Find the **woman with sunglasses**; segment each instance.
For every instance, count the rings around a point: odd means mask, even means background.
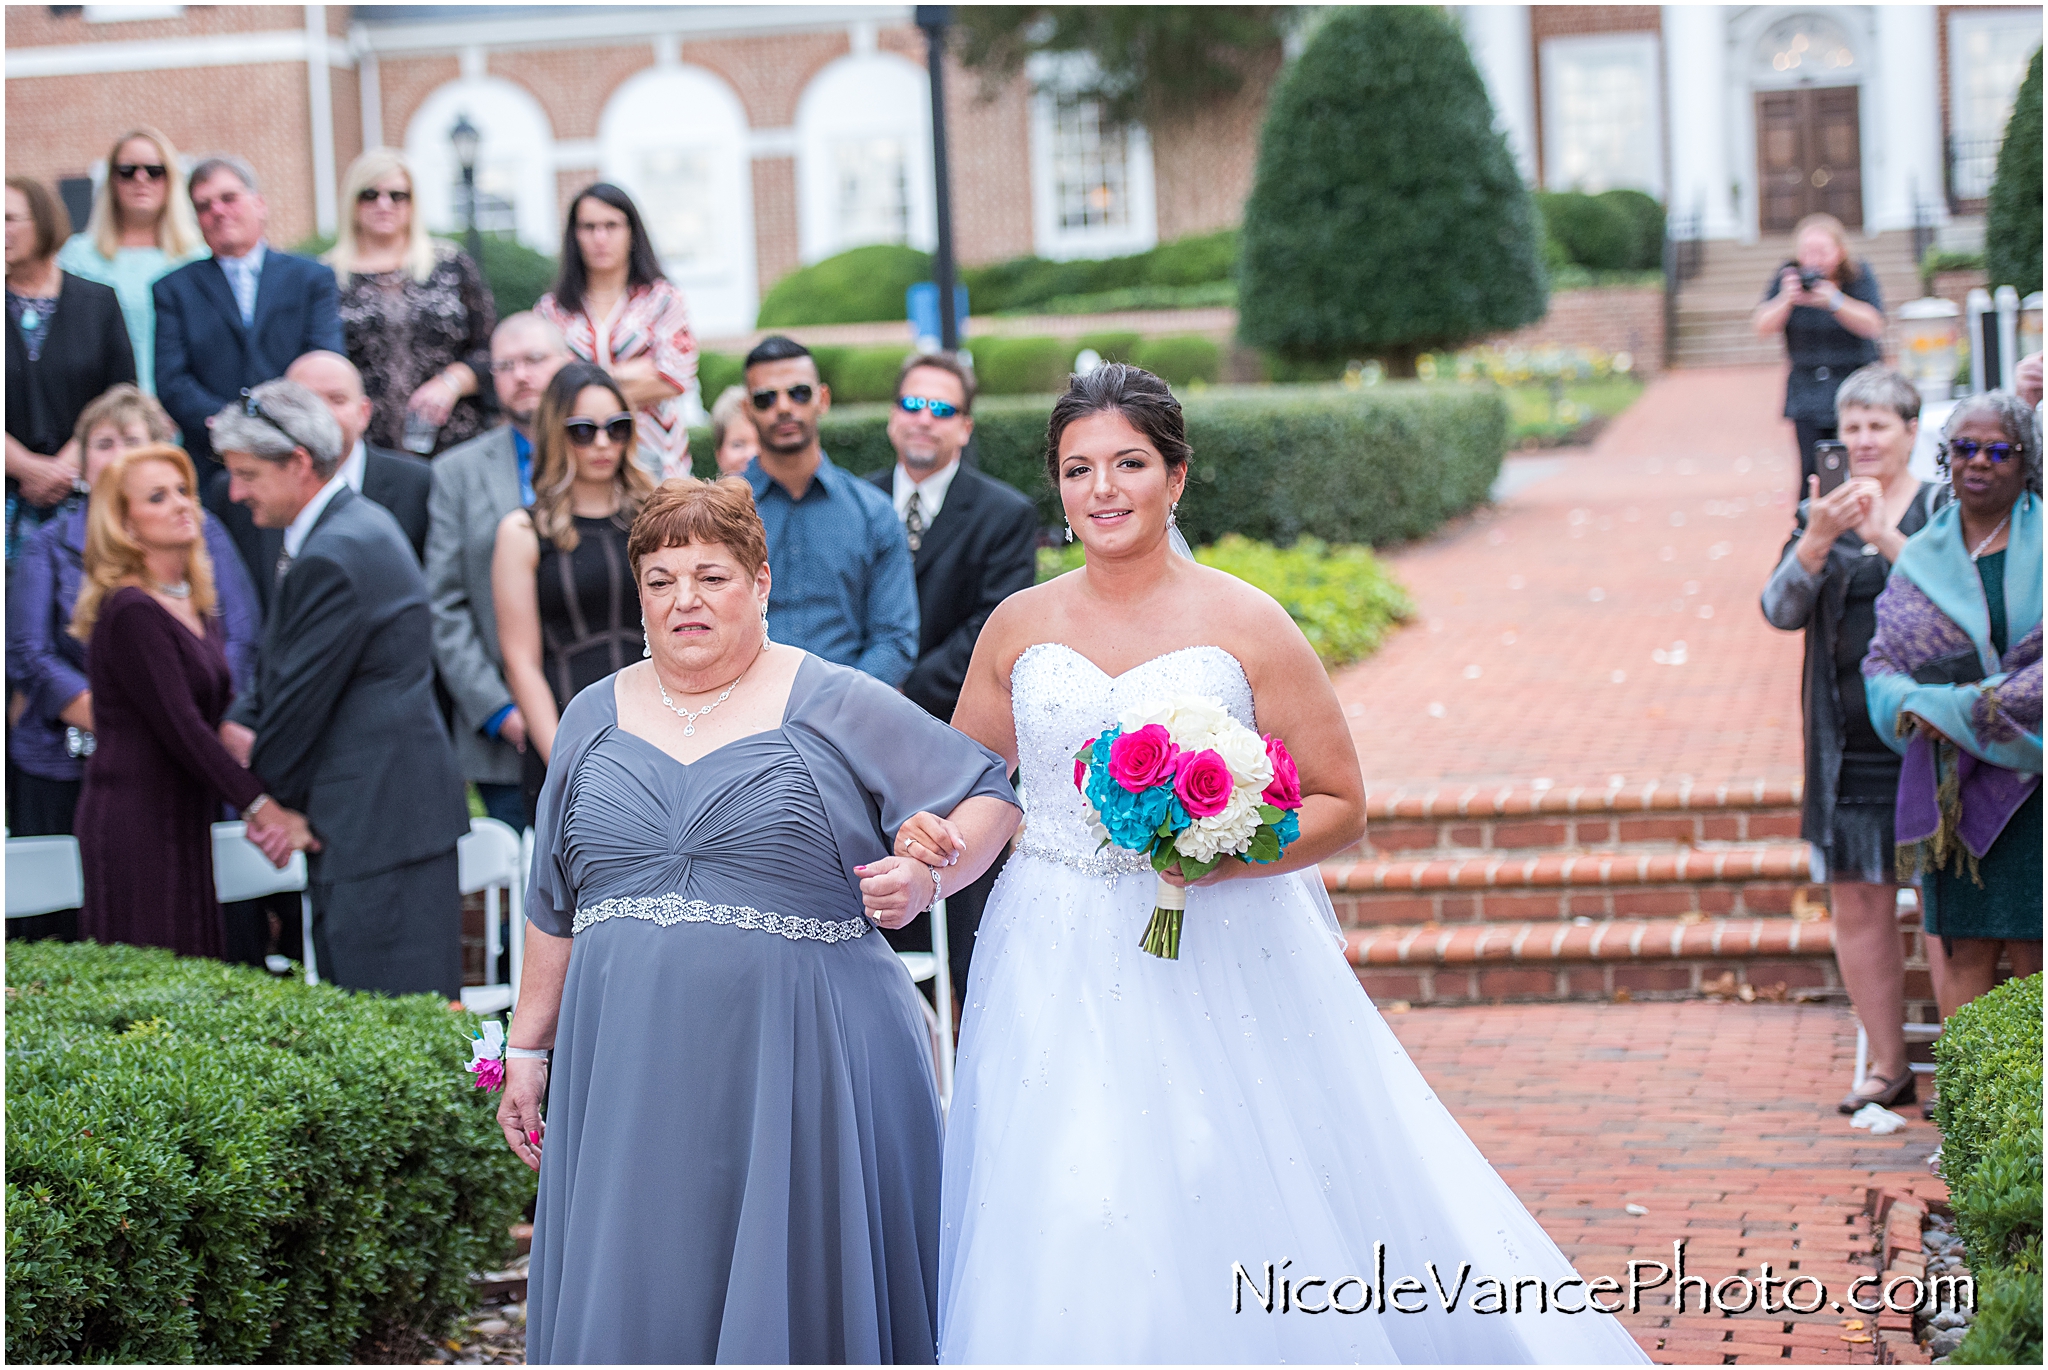
[[[655,487],[652,479],[633,458],[636,422],[619,383],[593,363],[572,361],[556,373],[539,402],[535,422],[534,505],[507,515],[499,527],[492,565],[493,597],[507,685],[526,723],[524,784],[531,823],[562,709],[582,690],[643,656],[646,648],[637,592],[625,547],[632,521]]]
[[[1958,402],[1946,425],[1938,459],[1956,494],[1902,550],[1876,607],[1877,629],[1863,667],[1871,716],[1880,737],[1903,755],[1895,818],[1899,877],[1920,876],[1925,933],[1940,939],[1945,961],[1935,987],[1943,1017],[1994,987],[2002,953],[2021,978],[2041,971],[2043,926],[2042,678],[2042,459],[2039,427],[2033,408],[2011,394],[1995,391]]]
[[[637,459],[656,481],[691,475],[683,394],[696,377],[697,353],[682,293],[663,275],[651,238],[631,197],[617,186],[601,182],[585,188],[571,202],[564,230],[559,275],[555,288],[537,301],[534,311],[559,327],[572,354],[601,367],[615,379],[637,416]]]
[[[432,239],[413,202],[414,179],[402,152],[386,147],[367,150],[350,165],[343,182],[343,214],[334,246],[323,258],[337,274],[339,310],[349,357],[360,373],[374,412],[364,440],[374,445],[428,456],[481,433],[487,425],[482,378],[490,373],[490,336],[496,324],[495,304],[476,263],[452,245]]]
[[[206,255],[206,248],[192,212],[177,151],[163,134],[145,125],[122,135],[112,146],[85,230],[70,237],[58,254],[58,265],[70,274],[114,288],[129,332],[139,387],[154,395],[154,281],[176,268]]]

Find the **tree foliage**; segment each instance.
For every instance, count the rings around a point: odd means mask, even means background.
[[[2043,289],[2043,160],[2042,51],[2037,48],[2017,96],[2002,144],[1987,210],[1986,241],[1988,274],[1993,285],[2011,284],[2023,295]]]
[[[1548,308],[1537,217],[1502,135],[1495,130],[1488,96],[1455,23],[1438,8],[1357,7],[1330,14],[1274,92],[1263,130],[1255,186],[1246,205],[1239,272],[1242,340],[1298,363],[1377,355],[1394,375],[1413,375],[1414,357],[1538,320]]]
[[[1077,72],[1078,84],[1069,93],[1101,102],[1111,121],[1126,122],[1200,105],[1238,92],[1248,66],[1279,51],[1290,10],[1284,6],[1180,5],[1034,6],[962,6],[956,10],[961,62],[982,74],[986,87],[1012,80],[1035,54],[1086,54],[1093,71]]]

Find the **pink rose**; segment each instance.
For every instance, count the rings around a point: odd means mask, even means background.
[[[1085,785],[1089,761],[1077,756],[1074,762],[1073,782],[1076,788],[1085,794]],[[1097,738],[1090,738],[1083,744],[1082,751],[1092,751]]]
[[[504,1082],[504,1069],[502,1061],[493,1059],[481,1059],[471,1063],[467,1068],[473,1072],[475,1077],[475,1087],[487,1091],[500,1089]]]
[[[1227,807],[1233,791],[1233,781],[1227,764],[1219,753],[1212,749],[1182,757],[1175,779],[1175,792],[1191,817],[1204,818],[1216,815]]]
[[[1173,778],[1179,751],[1165,726],[1159,724],[1150,724],[1134,732],[1121,735],[1110,746],[1110,774],[1115,781],[1129,792],[1138,793]]]
[[[1266,735],[1267,754],[1273,768],[1273,778],[1262,794],[1262,802],[1286,810],[1300,809],[1303,803],[1298,770],[1283,741],[1275,735]]]

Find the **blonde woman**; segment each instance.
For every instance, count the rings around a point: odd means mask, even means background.
[[[1835,392],[1851,373],[1880,359],[1879,343],[1885,324],[1881,294],[1874,272],[1851,256],[1845,228],[1833,215],[1813,214],[1801,219],[1794,229],[1795,259],[1780,267],[1753,316],[1753,327],[1761,338],[1782,334],[1791,365],[1783,414],[1794,423],[1801,464],[1794,505],[1808,496],[1808,478],[1816,474],[1815,443],[1837,438]]]
[[[316,846],[302,816],[269,799],[262,781],[232,758],[216,732],[234,693],[191,460],[180,447],[152,444],[122,452],[99,474],[88,509],[84,577],[70,632],[87,645],[88,682],[97,747],[87,764],[75,823],[85,877],[79,931],[92,940],[168,947],[182,954],[220,958],[224,948],[222,918],[213,887],[210,828],[224,801],[243,814],[252,839],[281,867],[291,851]]]
[[[57,256],[60,268],[72,274],[114,288],[129,332],[140,387],[153,395],[155,314],[152,285],[160,276],[207,253],[191,208],[178,153],[166,137],[154,129],[142,126],[118,137],[107,157],[105,172],[84,231],[71,236]]]
[[[402,152],[378,147],[362,154],[349,167],[343,182],[343,214],[334,248],[322,258],[335,269],[347,353],[361,374],[374,411],[365,438],[371,444],[428,456],[480,433],[487,425],[480,392],[490,365],[490,337],[496,323],[495,305],[476,264],[453,246],[430,238],[414,200],[414,179]]]
[[[639,659],[646,649],[637,593],[626,549],[628,529],[654,489],[653,480],[634,458],[636,421],[619,382],[593,363],[572,361],[554,375],[539,403],[535,424],[534,506],[508,514],[499,526],[492,567],[493,596],[507,685],[526,724],[524,781],[531,823],[561,712],[580,691]]]

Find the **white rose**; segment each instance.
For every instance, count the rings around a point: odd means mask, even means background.
[[[1263,740],[1255,733],[1233,719],[1227,719],[1225,725],[1213,732],[1207,746],[1221,756],[1229,768],[1237,793],[1249,792],[1255,796],[1263,792],[1273,779],[1273,768]]]
[[[1240,854],[1248,845],[1260,822],[1256,805],[1257,793],[1239,789],[1223,812],[1209,817],[1196,819],[1176,837],[1175,848],[1181,855],[1205,862],[1215,861],[1219,856]]]

